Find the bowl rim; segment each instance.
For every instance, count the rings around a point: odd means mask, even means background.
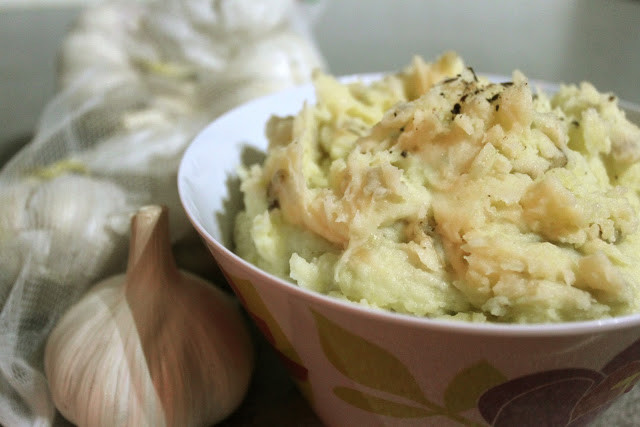
[[[197,133],[185,150],[178,169],[177,180],[179,197],[185,213],[196,230],[206,241],[209,247],[238,264],[244,269],[286,292],[316,303],[326,304],[337,310],[393,323],[399,323],[419,328],[473,335],[517,337],[546,337],[577,336],[640,327],[640,312],[626,315],[592,320],[539,323],[512,323],[478,322],[440,318],[422,317],[368,306],[352,301],[344,300],[301,287],[291,281],[285,280],[257,267],[242,258],[217,239],[201,224],[190,210],[186,201],[186,195],[189,191],[186,181],[189,159],[198,146],[206,144],[209,131],[219,123],[243,110],[251,108],[252,104],[311,89],[313,84],[308,82],[256,98],[230,109],[213,120]],[[366,83],[384,77],[387,73],[382,72],[350,74],[336,77],[342,82],[362,81]],[[565,84],[536,79],[528,79],[531,84],[542,89],[555,90]],[[619,107],[640,113],[640,105],[619,98]],[[478,72],[479,76],[486,77],[493,81],[503,81],[511,76],[499,74]],[[219,263],[215,255],[215,262]]]

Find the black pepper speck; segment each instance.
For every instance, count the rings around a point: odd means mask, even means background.
[[[500,94],[498,93],[497,93],[492,96],[493,97],[487,98],[487,100],[490,104],[491,103],[495,101],[499,98]]]

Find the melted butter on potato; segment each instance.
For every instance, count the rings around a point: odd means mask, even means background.
[[[447,53],[430,64],[417,57],[405,70],[368,85],[360,83],[343,84],[326,74],[315,74],[317,105],[305,105],[295,117],[271,118],[266,130],[270,143],[265,163],[240,171],[246,209],[236,218],[236,250],[242,257],[264,269],[308,289],[379,308],[422,316],[498,322],[552,322],[602,318],[640,311],[640,198],[640,129],[626,119],[614,96],[600,93],[588,83],[564,87],[551,98],[535,88],[521,72],[514,72],[511,81],[498,83],[479,78],[455,53]]]

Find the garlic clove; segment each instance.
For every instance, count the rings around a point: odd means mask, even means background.
[[[211,425],[225,418],[238,407],[247,391],[253,368],[254,353],[246,323],[235,300],[221,290],[197,277],[178,270],[171,252],[167,209],[156,206],[140,208],[132,220],[129,262],[126,274],[110,278],[93,288],[65,314],[49,337],[45,351],[45,370],[55,404],[66,418],[79,425],[137,425],[198,426]]]

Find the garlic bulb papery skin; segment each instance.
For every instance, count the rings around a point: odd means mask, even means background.
[[[50,335],[45,350],[45,370],[54,404],[69,421],[81,426],[206,426],[222,421],[237,408],[246,394],[253,369],[254,351],[247,326],[236,301],[221,290],[194,276],[177,269],[170,247],[167,209],[156,206],[148,206],[140,209],[132,221],[128,268],[126,274],[112,277],[96,285],[62,317]]]

